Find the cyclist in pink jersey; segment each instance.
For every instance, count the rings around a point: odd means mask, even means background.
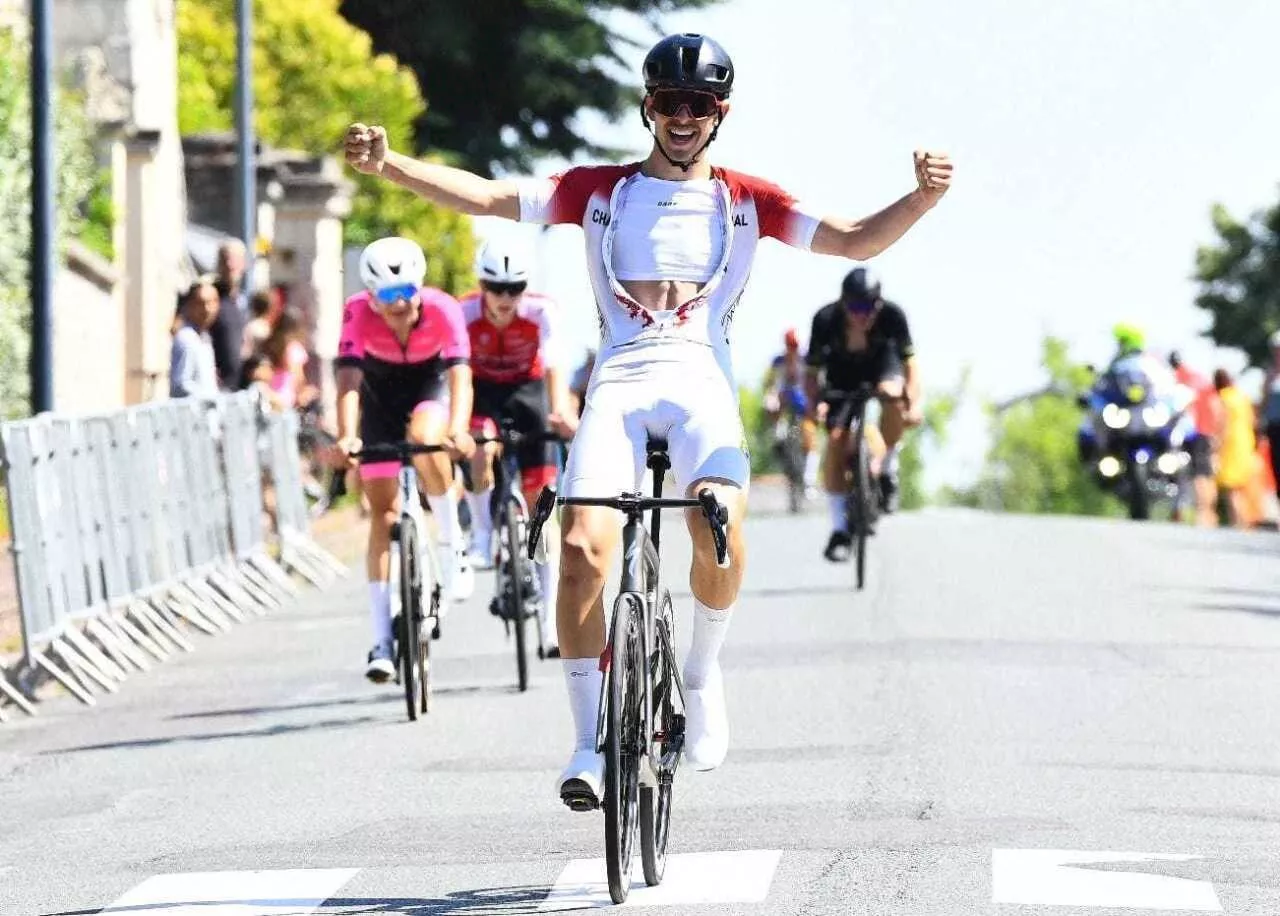
[[[359,272],[368,290],[354,295],[345,302],[337,366],[339,447],[348,454],[368,445],[406,441],[449,444],[451,452],[420,456],[415,460],[429,504],[440,530],[440,565],[452,600],[465,600],[474,589],[474,580],[458,520],[457,493],[453,492],[453,458],[470,456],[475,447],[468,431],[472,401],[469,339],[459,303],[444,291],[423,286],[427,265],[421,248],[409,239],[393,237],[376,240],[362,252]],[[367,564],[374,645],[368,654],[366,676],[377,683],[393,678],[389,580],[390,527],[397,517],[397,462],[361,463],[360,472],[371,509]],[[443,402],[447,382],[448,406]]]
[[[729,111],[734,66],[721,45],[699,34],[664,37],[645,57],[642,116],[654,139],[645,161],[619,166],[575,167],[545,180],[490,180],[458,169],[422,162],[388,149],[385,129],[356,122],[346,135],[346,161],[361,173],[378,174],[440,204],[468,213],[543,224],[576,223],[583,228],[601,328],[599,353],[564,477],[564,495],[611,495],[639,488],[647,436],[666,437],[675,478],[690,493],[709,486],[729,509],[730,565],[718,569],[710,531],[697,515],[689,518],[694,554],[691,575],[696,620],[683,676],[687,689],[686,758],[695,770],[714,769],[724,758],[728,744],[728,721],[718,656],[741,584],[745,553],[742,535],[749,467],[729,352],[730,328],[760,240],[769,237],[799,249],[866,261],[891,245],[941,199],[951,183],[952,166],[946,154],[919,150],[914,153],[915,187],[891,205],[861,220],[827,216],[759,178],[711,165],[705,154]],[[572,807],[588,807],[601,793],[603,760],[594,748],[601,679],[598,658],[606,643],[602,593],[619,537],[616,513],[609,509],[571,507],[563,518],[558,616],[560,646],[576,736],[576,748],[557,785],[562,799]]]

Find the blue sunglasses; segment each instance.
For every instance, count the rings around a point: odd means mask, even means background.
[[[391,305],[402,299],[409,300],[419,291],[416,284],[408,283],[380,288],[374,291],[375,298],[382,304]]]

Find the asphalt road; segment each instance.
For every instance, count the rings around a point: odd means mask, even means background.
[[[679,774],[668,882],[631,898],[664,913],[959,915],[963,914],[1280,913],[1280,544],[1269,535],[931,510],[887,519],[874,543],[868,590],[854,594],[851,568],[821,561],[825,514],[758,513],[750,525],[751,571],[724,657],[733,734],[728,761],[714,774]],[[602,816],[563,809],[553,784],[569,748],[570,728],[558,662],[539,663],[529,692],[514,693],[514,661],[497,622],[485,613],[487,575],[475,600],[452,611],[439,652],[437,705],[427,720],[408,724],[398,691],[364,683],[365,593],[359,578],[215,638],[200,638],[197,652],[138,676],[92,711],[62,699],[45,705],[38,719],[0,725],[0,912],[28,916],[106,911],[150,916],[256,914],[526,914],[601,903]],[[682,595],[687,549],[682,531],[663,550]]]

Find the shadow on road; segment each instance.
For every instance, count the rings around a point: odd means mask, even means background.
[[[402,692],[386,692],[375,696],[343,697],[302,702],[211,710],[179,714],[168,717],[169,721],[230,717],[244,717],[301,710],[364,706],[379,706],[391,704],[401,704],[405,702]],[[432,687],[433,695],[444,696],[490,694],[496,695],[519,693],[516,685],[445,685]]]
[[[1194,606],[1201,610],[1242,613],[1271,618],[1280,619],[1280,604],[1265,606],[1237,603],[1213,602],[1199,602]]]
[[[89,751],[120,749],[136,749],[244,738],[268,738],[300,732],[340,730],[389,721],[383,717],[367,715],[361,716],[302,723],[272,725],[257,729],[248,729],[119,741],[53,749],[41,752],[41,756],[55,756],[59,754]]]
[[[44,916],[93,916],[100,913],[145,915],[150,911],[172,912],[177,908],[219,908],[253,908],[254,912],[285,912],[286,908],[345,916],[361,914],[402,914],[406,916],[432,916],[436,914],[469,914],[473,916],[504,916],[537,912],[537,907],[550,893],[549,887],[508,887],[455,892],[441,898],[330,898],[317,909],[313,900],[228,900],[151,903],[106,909],[78,910],[44,914]]]
[[[360,914],[401,914],[405,916],[442,916],[446,914],[468,914],[472,916],[508,916],[512,914],[530,914],[538,912],[538,907],[550,893],[549,887],[523,886],[460,891],[430,899],[356,898],[333,898],[325,902],[316,912],[349,916]]]

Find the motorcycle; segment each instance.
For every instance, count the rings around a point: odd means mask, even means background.
[[[1137,358],[1119,360],[1100,377],[1092,389],[1076,399],[1087,412],[1077,433],[1080,459],[1091,468],[1100,487],[1113,493],[1126,504],[1130,519],[1149,520],[1153,504],[1165,500],[1176,507],[1183,492],[1190,487],[1190,454],[1187,446],[1197,432],[1183,405],[1174,404],[1169,396],[1159,394]]]

